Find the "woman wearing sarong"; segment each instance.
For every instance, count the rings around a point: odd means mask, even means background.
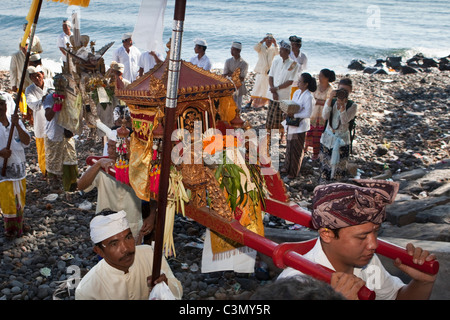
[[[347,165],[350,152],[350,138],[349,123],[355,118],[357,111],[357,105],[347,98],[352,91],[352,83],[350,79],[345,78],[340,81],[338,90],[334,90],[325,104],[322,114],[322,116],[327,122],[326,128],[321,137],[320,143],[321,143],[319,156],[320,164],[320,178],[322,182],[325,182],[334,180],[338,181],[347,178],[348,174]],[[341,97],[341,93],[344,93],[344,97]]]
[[[30,136],[17,114],[7,115],[6,99],[0,94],[0,171],[0,207],[4,222],[4,226],[5,236],[10,239],[21,236],[26,229],[23,223],[23,216],[25,203],[26,185],[26,162],[24,148],[30,144]],[[10,147],[6,149],[11,129],[13,123],[14,129]],[[2,175],[3,171],[4,161],[7,161],[6,171],[4,176]]]
[[[315,101],[313,94],[317,89],[316,80],[308,73],[303,73],[298,81],[299,89],[294,94],[292,100],[297,103],[300,107],[299,111],[292,115],[288,114],[288,118],[295,120],[297,119],[298,124],[291,123],[287,120],[283,120],[282,124],[287,127],[287,143],[284,167],[279,171],[282,173],[288,173],[287,179],[292,179],[298,176],[300,171],[304,154],[305,139],[306,133],[310,127],[310,118]]]
[[[328,69],[322,69],[319,74],[319,82],[318,89],[313,94],[316,102],[313,108],[310,120],[310,130],[306,133],[305,150],[307,151],[309,146],[313,149],[313,153],[312,160],[317,160],[319,156],[321,135],[325,129],[325,119],[323,119],[322,114],[323,108],[333,89],[331,83],[335,81],[335,72]]]

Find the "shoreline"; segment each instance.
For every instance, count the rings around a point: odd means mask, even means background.
[[[407,75],[396,74],[382,75],[371,75],[358,72],[348,74],[354,84],[353,99],[358,105],[357,135],[350,160],[357,166],[357,173],[364,178],[372,178],[383,175],[387,178],[421,169],[430,170],[450,161],[450,123],[449,115],[450,71],[439,71],[432,68],[425,72]],[[27,164],[27,203],[25,207],[25,220],[32,228],[32,232],[12,241],[6,240],[3,235],[3,226],[0,227],[0,243],[3,247],[2,268],[0,272],[0,300],[51,300],[56,291],[58,299],[73,300],[73,289],[57,291],[63,282],[70,279],[69,266],[76,266],[82,275],[98,261],[92,250],[92,244],[89,237],[89,221],[94,216],[97,193],[95,189],[89,193],[73,192],[71,201],[67,201],[62,193],[56,201],[45,200],[50,193],[38,170],[34,139],[26,150]],[[184,288],[183,300],[206,300],[245,299],[259,286],[272,282],[274,275],[267,267],[265,273],[239,274],[230,271],[202,274],[198,270],[201,265],[201,249],[204,227],[177,214],[175,221],[174,235],[177,257],[169,258],[169,264]],[[291,200],[306,208],[311,205],[312,192],[317,182],[317,164],[306,155],[300,176],[285,185]],[[438,234],[447,235],[439,241],[450,242],[448,238],[450,227],[448,223],[422,223],[423,227],[428,226],[431,231],[423,235],[413,228],[407,229],[412,223],[400,227],[386,221],[386,231],[397,236],[401,235],[415,239],[437,241]],[[85,161],[88,155],[102,153],[102,142],[89,138],[87,129],[77,139],[77,150],[80,176],[87,168]],[[403,190],[404,194],[416,199],[423,199],[423,191],[431,198],[432,192],[449,183],[449,179],[442,175],[431,184],[427,183],[427,189],[417,187]],[[240,115],[244,121],[248,120],[254,128],[264,127],[267,107],[244,109]],[[294,226],[271,215],[265,226],[286,230]],[[6,85],[8,75],[0,71],[0,85]],[[247,85],[250,94],[253,79],[250,73]],[[284,159],[285,148],[280,148],[280,162]],[[257,261],[259,267],[265,269],[261,261]],[[243,104],[247,102],[248,97],[244,97]],[[44,268],[51,270],[49,276]],[[346,75],[336,75],[338,79]],[[412,182],[416,182],[418,178],[412,178]],[[73,257],[68,259],[67,254]]]

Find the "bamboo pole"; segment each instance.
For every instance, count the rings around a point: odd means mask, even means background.
[[[152,285],[161,274],[161,267],[163,255],[163,249],[164,231],[167,201],[167,197],[169,180],[171,161],[171,150],[172,144],[171,139],[171,135],[175,127],[175,114],[177,103],[179,77],[181,62],[180,58],[183,28],[185,14],[186,0],[176,0],[174,12],[174,16],[171,45],[168,69],[167,89],[164,122],[163,149],[162,150],[160,182],[158,194],[158,208],[156,222],[154,252],[152,274]]]

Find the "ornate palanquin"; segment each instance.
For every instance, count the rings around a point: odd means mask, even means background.
[[[156,138],[162,138],[155,131],[162,132],[158,124],[163,123],[166,101],[169,60],[168,58],[156,66],[141,77],[123,89],[116,88],[115,93],[116,97],[128,105],[132,120],[133,132],[131,136],[130,171],[130,183],[140,199],[147,200],[157,198],[155,192],[152,188],[150,179],[152,166],[156,173],[154,153],[162,145],[157,143]],[[241,84],[239,77],[239,70],[236,70],[231,79],[215,73],[207,71],[188,62],[182,60],[179,74],[178,93],[176,112],[176,129],[185,129],[193,135],[195,121],[200,121],[202,133],[211,128],[216,128],[218,120],[227,127],[237,114],[232,95]]]

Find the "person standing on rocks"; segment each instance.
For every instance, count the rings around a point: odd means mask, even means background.
[[[66,49],[71,46],[70,37],[72,34],[71,30],[72,26],[71,22],[67,20],[63,20],[63,22],[62,26],[63,32],[60,33],[57,38],[57,46],[58,48],[61,52],[61,57],[63,64],[64,65],[67,61],[67,52],[63,49]]]
[[[298,64],[289,58],[291,47],[287,42],[281,40],[280,45],[279,57],[275,57],[272,63],[269,73],[269,89],[267,94],[270,98],[266,120],[266,127],[268,135],[275,129],[280,130],[282,138],[284,133],[284,129],[281,123],[284,119],[284,115],[280,108],[280,101],[290,99],[290,95],[292,83],[293,83],[298,72]]]
[[[235,70],[239,68],[240,69],[240,73],[239,77],[241,82],[241,86],[235,91],[233,95],[233,99],[238,109],[241,110],[242,106],[242,100],[243,96],[247,93],[247,91],[245,83],[245,79],[247,75],[248,69],[248,64],[241,56],[242,44],[236,41],[232,43],[231,49],[231,53],[232,57],[226,60],[224,65],[223,76],[227,77],[231,77]]]
[[[308,59],[305,53],[301,51],[302,43],[302,38],[295,35],[289,37],[289,40],[291,44],[291,51],[289,57],[299,65],[297,73],[295,79],[299,79],[301,74],[306,71],[307,67]],[[293,83],[292,89],[291,92],[291,97],[292,97],[294,93],[298,88],[298,83]]]
[[[18,114],[8,115],[6,99],[0,93],[0,169],[3,169],[4,163],[7,160],[6,173],[4,177],[0,171],[0,207],[4,222],[5,236],[10,239],[21,236],[25,232],[29,230],[28,226],[24,225],[24,212],[26,192],[26,161],[24,148],[28,146],[30,142],[30,136],[28,132],[20,119]],[[11,125],[14,125],[14,129],[10,147],[6,149],[11,129]]]
[[[285,120],[281,123],[286,127],[287,137],[287,142],[284,167],[280,171],[288,174],[287,179],[293,179],[297,177],[300,171],[303,159],[306,133],[310,127],[310,118],[315,102],[313,94],[317,88],[316,80],[308,73],[303,73],[298,81],[299,89],[295,92],[292,100],[300,106],[299,111],[294,114],[288,114],[288,118],[298,123],[291,123]]]
[[[331,284],[334,289],[342,294],[348,299],[357,299],[357,294],[360,288],[365,285],[376,293],[376,298],[382,300],[405,299],[429,299],[437,275],[429,275],[401,263],[400,258],[394,261],[394,265],[413,279],[406,285],[398,278],[393,276],[388,273],[375,253],[378,245],[377,238],[382,223],[386,217],[386,206],[393,203],[399,189],[399,184],[393,181],[354,179],[355,184],[336,183],[315,187],[313,201],[312,224],[319,234],[316,244],[304,257],[335,271],[331,279]],[[410,243],[405,247],[415,263],[419,265],[436,259],[435,255],[416,247]],[[288,267],[279,275],[278,279],[288,278],[300,274],[298,270]]]
[[[33,83],[33,84],[26,88],[25,92],[27,104],[33,111],[33,126],[37,152],[39,168],[44,178],[46,177],[45,147],[44,139],[45,135],[45,129],[47,121],[45,117],[45,111],[43,107],[43,99],[47,93],[48,89],[53,89],[53,79],[45,79],[44,73],[41,66],[34,67],[34,66],[28,67],[28,72]]]
[[[195,39],[194,42],[195,46],[193,51],[197,54],[196,55],[190,58],[190,63],[191,63],[205,70],[210,71],[212,67],[209,57],[204,53],[206,53],[207,45],[206,41],[203,39]]]
[[[316,101],[311,115],[310,122],[310,130],[306,134],[305,147],[307,151],[310,146],[313,150],[312,160],[317,160],[319,156],[320,148],[320,141],[322,134],[325,129],[325,121],[322,116],[322,112],[326,101],[329,97],[334,87],[330,84],[336,80],[334,71],[327,69],[322,69],[319,74],[319,84],[317,89],[313,94]]]
[[[161,282],[165,282],[175,299],[181,299],[183,292],[182,285],[175,277],[166,259],[162,256],[161,276],[151,284],[151,279],[153,263],[153,248],[148,245],[136,245],[124,211],[115,212],[105,210],[90,221],[90,235],[94,245],[94,252],[103,258],[83,278],[76,288],[75,295],[75,300],[148,300],[152,287]]]
[[[10,67],[10,84],[12,91],[17,92],[20,84],[21,79],[24,66],[29,43],[29,38],[26,41],[25,47],[23,47],[19,43],[19,49],[16,53],[11,56]],[[27,88],[32,83],[29,77],[28,73],[26,73],[24,81],[23,88]]]
[[[254,46],[254,50],[258,53],[258,60],[255,66],[254,71],[256,73],[255,78],[255,82],[251,94],[251,98],[245,107],[246,108],[251,107],[253,102],[255,107],[260,107],[265,105],[268,101],[267,94],[269,82],[269,71],[272,64],[273,60],[279,53],[278,45],[275,39],[271,33],[267,33],[265,37]]]
[[[61,192],[61,179],[64,192],[71,192],[75,191],[76,183],[78,175],[78,163],[76,147],[72,132],[64,128],[58,123],[58,119],[60,110],[57,106],[63,104],[65,87],[67,86],[67,81],[62,74],[57,74],[54,79],[55,91],[49,90],[44,100],[43,105],[45,112],[45,116],[47,120],[45,131],[45,148],[46,168],[51,188],[55,192]]]
[[[357,113],[357,104],[348,99],[353,89],[352,82],[349,78],[340,79],[338,90],[332,91],[328,100],[327,100],[323,109],[322,116],[326,123],[325,130],[322,135],[320,141],[320,151],[319,155],[320,165],[321,181],[330,181],[335,180],[339,181],[348,178],[348,171],[347,166],[350,153],[351,136],[350,135],[350,126]]]
[[[132,82],[136,79],[139,74],[139,68],[138,64],[141,56],[141,52],[138,48],[133,45],[132,33],[125,33],[122,37],[122,45],[113,52],[112,60],[124,65],[123,78],[130,82]]]

